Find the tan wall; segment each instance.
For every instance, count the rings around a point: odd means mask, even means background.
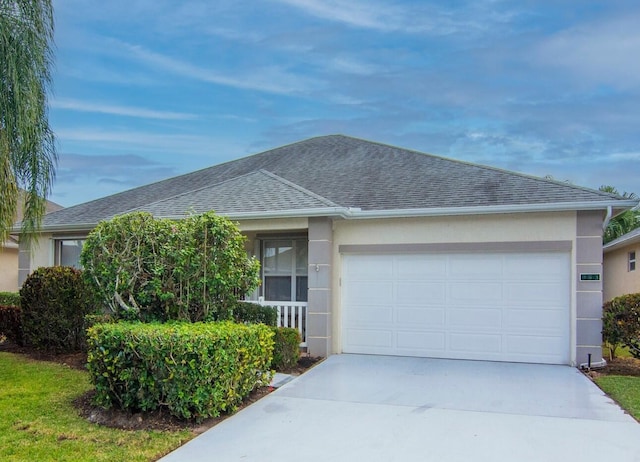
[[[0,291],[7,292],[16,292],[18,289],[18,248],[11,248],[3,247],[0,251]]]
[[[442,217],[366,220],[334,220],[333,271],[333,288],[340,288],[342,258],[338,250],[340,245],[386,244],[416,244],[451,243],[571,241],[574,249],[576,238],[576,212],[558,212],[554,213],[535,213]],[[334,290],[332,294],[333,318],[333,352],[342,352],[341,339],[341,290]],[[575,285],[572,289],[571,306],[573,320],[576,315]],[[572,268],[575,268],[575,255],[572,255]],[[572,344],[574,344],[575,332],[572,332]],[[575,281],[575,269],[571,270]],[[576,327],[572,324],[572,330]]]
[[[640,293],[640,259],[640,243],[636,243],[605,253],[604,257],[603,282],[603,297],[606,302],[618,296],[633,293]],[[636,270],[632,272],[628,271],[628,253],[632,251],[636,251]]]

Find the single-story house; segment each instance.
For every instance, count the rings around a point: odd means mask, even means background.
[[[604,301],[608,301],[616,297],[627,294],[640,293],[640,267],[637,260],[640,255],[640,227],[608,243],[604,246],[603,267],[604,289]]]
[[[187,213],[213,210],[236,221],[247,238],[247,250],[262,262],[262,286],[253,298],[295,313],[297,321],[303,320],[304,343],[311,355],[354,353],[579,365],[591,355],[594,361],[601,359],[602,257],[602,225],[612,215],[636,205],[637,201],[564,183],[436,156],[341,135],[313,138],[64,209],[46,216],[38,250],[21,249],[21,278],[40,265],[75,264],[85,236],[99,221],[130,211],[148,211],[158,217],[181,218]]]
[[[19,247],[17,235],[10,235],[8,239],[1,244],[0,253],[0,291],[7,292],[15,292],[19,289],[18,264]],[[51,201],[47,201],[45,207],[47,213],[59,210],[64,207]],[[18,205],[17,216],[18,221],[22,219],[22,205],[24,196],[22,192],[20,198]]]

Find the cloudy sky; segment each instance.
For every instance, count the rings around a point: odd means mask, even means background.
[[[52,201],[68,206],[314,136],[339,133],[454,158],[562,180],[595,189],[604,184],[640,194],[640,8],[639,1],[541,0],[451,0],[447,1],[391,0],[53,0],[56,17],[56,64],[49,119],[57,136],[60,160]]]

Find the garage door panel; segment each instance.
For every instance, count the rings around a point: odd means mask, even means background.
[[[431,328],[441,328],[445,325],[446,315],[446,311],[444,307],[438,308],[437,307],[433,308],[425,307],[419,308],[404,306],[398,306],[396,312],[396,323],[401,326],[407,325],[414,326],[416,325]]]
[[[390,349],[393,345],[393,334],[390,330],[376,329],[348,329],[346,334],[349,344],[357,348],[379,348]],[[360,351],[353,351],[356,352],[363,352],[362,350]]]
[[[504,280],[548,281],[550,277],[563,279],[566,275],[566,269],[567,262],[565,254],[528,254],[506,254],[504,264]]]
[[[394,309],[390,306],[358,305],[360,306],[355,306],[346,314],[349,325],[375,326],[380,325],[388,326],[394,322]]]
[[[377,256],[365,255],[357,259],[351,260],[347,267],[346,276],[354,277],[369,280],[386,280],[393,275],[392,263],[384,256]]]
[[[414,352],[437,354],[445,352],[446,338],[444,333],[440,332],[410,331],[397,331],[397,348]]]
[[[452,308],[448,310],[448,326],[453,329],[460,328],[491,329],[498,330],[502,328],[502,310],[493,308],[474,307],[472,308]]]
[[[516,336],[511,335],[506,338],[507,351],[512,355],[521,354],[530,354],[534,351],[536,355],[555,356],[560,358],[559,351],[562,351],[562,345],[559,338],[556,336],[528,336],[524,335]]]
[[[521,332],[535,329],[539,330],[551,331],[557,334],[560,334],[568,316],[568,314],[564,308],[559,307],[555,309],[540,310],[522,309],[511,309],[507,312],[505,317],[506,321],[505,327],[509,329],[519,329]]]
[[[502,259],[498,256],[482,254],[480,255],[453,255],[449,257],[449,264],[448,275],[454,278],[491,280],[492,279],[499,278],[502,274]]]
[[[417,277],[427,280],[431,278],[440,278],[446,273],[447,267],[447,260],[445,256],[434,256],[428,260],[416,258],[415,256],[411,255],[399,256],[396,260],[396,273],[398,277],[403,278],[413,279]]]
[[[476,303],[480,301],[485,304],[494,304],[501,303],[503,298],[502,289],[502,284],[494,282],[452,282],[448,283],[449,291],[449,300],[453,303],[457,304],[464,302]]]
[[[508,302],[515,303],[522,305],[541,305],[546,306],[550,303],[560,300],[568,299],[567,288],[567,283],[538,283],[528,282],[526,283],[507,283],[504,288],[505,298]]]
[[[437,357],[447,358],[534,362],[567,364],[570,360],[570,259],[568,253],[496,253],[464,255],[455,254],[368,255],[345,255],[343,259],[342,312],[343,352]]]
[[[408,305],[440,304],[445,302],[446,298],[446,286],[441,282],[399,281],[396,285],[396,300],[399,304]]]
[[[476,354],[481,353],[500,353],[502,350],[502,336],[499,334],[483,334],[466,332],[464,333],[453,333],[449,334],[449,347],[451,351],[460,353],[464,352]]]
[[[386,304],[390,305],[394,303],[393,292],[394,292],[393,283],[386,281],[364,282],[366,281],[355,281],[350,284],[348,293],[345,301],[348,304],[371,304],[375,305]]]

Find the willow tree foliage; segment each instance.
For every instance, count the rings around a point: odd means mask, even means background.
[[[637,207],[631,210],[627,210],[611,219],[604,232],[603,240],[605,244],[618,238],[639,227],[640,227],[640,211]],[[634,193],[623,192],[621,195],[616,188],[611,186],[603,185],[598,189],[601,191],[618,195],[627,199],[638,199],[638,196]]]
[[[49,125],[47,98],[51,82],[51,69],[53,62],[53,44],[54,22],[51,0],[0,0],[0,239],[5,240],[16,218],[19,202],[24,199],[22,228],[25,241],[30,242],[34,232],[38,229],[45,211],[45,204],[53,182],[57,160],[54,135]],[[26,192],[23,196],[19,194],[21,188]]]

